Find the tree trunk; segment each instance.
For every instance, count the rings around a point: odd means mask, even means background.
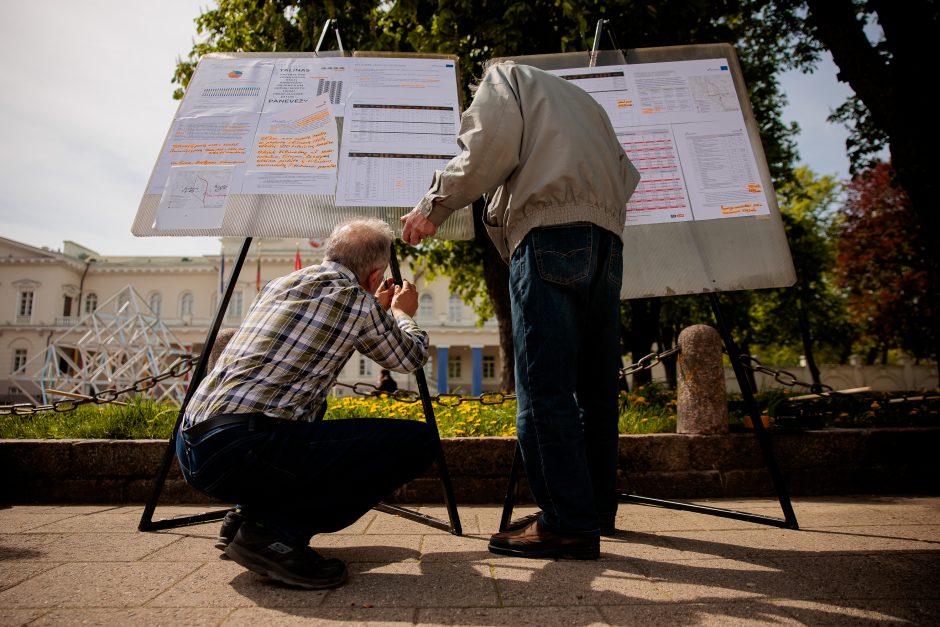
[[[934,241],[940,229],[940,217],[935,205],[940,193],[940,179],[936,176],[940,168],[940,125],[911,112],[931,112],[935,106],[931,91],[925,87],[926,68],[937,68],[938,56],[936,41],[937,19],[935,9],[927,2],[901,2],[882,0],[870,0],[869,6],[875,10],[885,35],[882,46],[891,53],[890,62],[872,46],[864,31],[865,25],[853,0],[807,0],[807,19],[816,37],[830,52],[839,70],[838,78],[849,85],[871,114],[872,121],[887,134],[892,163],[899,181],[911,200],[921,228],[912,236],[921,238],[921,249],[926,251],[927,286],[924,305],[929,308],[934,329],[940,328],[940,249]],[[934,358],[940,360],[940,333],[934,333]]]
[[[499,335],[500,377],[500,390],[504,392],[515,392],[514,364],[514,351],[509,284],[509,267],[499,254],[483,227],[482,217],[485,206],[481,198],[473,204],[475,243],[483,248],[483,276],[497,322]]]
[[[797,307],[798,323],[804,351],[804,356],[811,375],[812,381],[817,386],[821,384],[821,379],[820,372],[815,362],[813,350],[813,342],[808,317],[806,313],[802,297],[797,300]]]

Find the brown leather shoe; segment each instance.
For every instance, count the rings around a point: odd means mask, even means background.
[[[531,558],[590,559],[598,559],[600,542],[599,537],[574,536],[558,534],[542,527],[537,518],[527,526],[495,534],[491,537],[488,547],[491,553]]]
[[[534,513],[530,514],[511,520],[504,531],[512,531],[524,528],[540,517],[542,513],[541,510]],[[605,516],[601,516],[600,521],[600,535],[606,537],[616,536],[617,531],[615,524],[615,515],[611,514]]]

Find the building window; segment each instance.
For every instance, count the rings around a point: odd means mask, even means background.
[[[484,379],[492,379],[496,377],[495,358],[494,356],[482,356],[482,375]]]
[[[460,356],[452,355],[448,357],[448,379],[457,379],[461,378],[462,367],[462,361]]]
[[[63,316],[70,317],[72,312],[72,306],[73,300],[72,296],[68,295],[63,295]]]
[[[448,313],[450,322],[461,323],[463,316],[463,312],[464,304],[458,295],[451,295],[448,302]]]
[[[181,317],[192,316],[194,307],[194,298],[192,292],[186,292],[182,294],[180,301],[180,313]]]
[[[241,319],[243,312],[243,295],[241,291],[233,293],[229,302],[227,313],[227,317],[234,319]]]
[[[359,376],[372,376],[373,373],[372,368],[372,361],[363,357],[360,357],[359,362]]]
[[[28,320],[32,317],[33,310],[34,292],[31,290],[24,290],[19,292],[17,312],[17,317]]]
[[[434,302],[432,294],[424,293],[419,297],[419,306],[417,316],[418,321],[427,322],[432,322],[434,319]]]
[[[153,292],[149,298],[149,306],[152,311],[156,316],[160,316],[162,305],[162,296],[160,292]]]
[[[92,313],[97,310],[98,300],[98,296],[94,293],[90,293],[85,296],[84,313],[87,314]]]
[[[23,348],[14,349],[13,355],[12,372],[16,372],[25,366],[27,359],[27,349]]]

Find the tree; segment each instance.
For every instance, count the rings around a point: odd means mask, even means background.
[[[853,88],[854,96],[836,112],[834,119],[851,122],[853,133],[848,146],[855,172],[869,166],[872,155],[886,144],[889,148],[896,185],[906,191],[914,217],[911,234],[920,240],[916,248],[923,257],[924,281],[919,305],[932,312],[933,329],[940,326],[940,248],[932,243],[940,229],[940,220],[935,205],[940,193],[940,180],[936,175],[940,167],[940,126],[926,117],[932,114],[934,102],[932,90],[925,88],[925,78],[940,59],[936,43],[940,28],[940,3],[936,0],[910,0],[906,2],[892,2],[888,0],[753,0],[754,11],[763,18],[763,31],[787,42],[794,50],[787,63],[810,71],[823,49],[828,50],[839,69],[839,79]],[[940,358],[939,335],[934,334],[930,353]]]
[[[807,167],[795,169],[792,179],[783,183],[778,190],[779,203],[798,282],[792,287],[765,291],[755,303],[756,341],[766,350],[799,348],[799,353],[805,357],[814,384],[822,383],[816,360],[817,350],[841,362],[848,356],[853,336],[846,314],[845,299],[838,289],[833,276],[835,250],[830,234],[840,196],[840,184],[830,176],[816,177]]]
[[[602,17],[610,20],[609,29],[623,46],[639,47],[721,42],[736,43],[772,173],[784,176],[794,158],[792,136],[796,130],[781,123],[784,101],[775,78],[787,51],[777,39],[757,36],[749,0],[662,0],[654,4],[624,0],[605,2],[597,0],[529,0],[506,3],[459,0],[449,2],[410,0],[387,3],[376,0],[360,0],[324,4],[304,3],[299,0],[218,0],[217,7],[207,10],[196,21],[198,33],[206,38],[193,46],[186,60],[180,58],[174,80],[184,88],[200,55],[211,51],[297,51],[314,49],[318,27],[326,18],[340,18],[344,43],[348,49],[450,53],[459,55],[462,81],[466,86],[482,73],[482,64],[491,57],[582,50],[589,49],[595,22]],[[415,259],[455,278],[455,263],[472,263],[481,273],[460,272],[454,287],[466,299],[488,293],[480,312],[494,311],[500,323],[501,352],[507,357],[512,354],[509,329],[508,270],[481,231],[473,243],[432,243],[414,250]],[[504,359],[503,386],[511,390],[511,360]]]
[[[903,348],[918,358],[928,357],[937,335],[937,327],[932,324],[935,314],[930,308],[930,301],[925,297],[927,286],[927,273],[924,267],[925,252],[919,248],[924,240],[910,236],[917,228],[916,217],[910,210],[910,200],[903,190],[892,184],[893,175],[889,164],[882,163],[858,174],[848,186],[848,196],[837,226],[837,270],[840,283],[848,291],[850,315],[859,332],[861,346],[867,350],[868,363],[879,357],[885,363],[888,349],[895,347]]]

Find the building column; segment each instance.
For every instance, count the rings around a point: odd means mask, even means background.
[[[471,346],[472,362],[472,385],[471,396],[478,396],[482,394],[482,366],[483,346]]]
[[[438,373],[437,380],[438,394],[445,394],[449,392],[448,383],[448,360],[449,346],[438,346],[437,351],[437,363]]]

